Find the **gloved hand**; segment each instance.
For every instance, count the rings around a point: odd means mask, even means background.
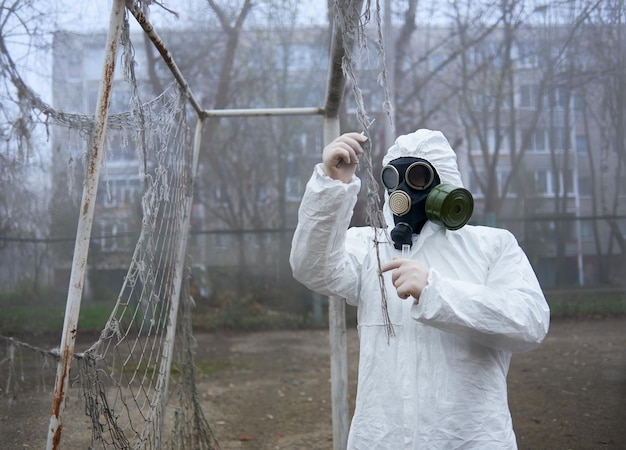
[[[349,183],[356,170],[358,162],[358,157],[364,152],[360,144],[367,140],[366,136],[362,134],[354,132],[342,134],[324,148],[322,157],[323,167],[326,174],[333,179],[340,180],[345,183]]]
[[[392,275],[392,282],[397,291],[398,296],[402,299],[406,299],[412,296],[417,304],[421,293],[428,283],[429,271],[418,261],[410,259],[405,259],[394,257],[392,261],[381,265],[381,271],[385,272],[389,270],[393,270]]]

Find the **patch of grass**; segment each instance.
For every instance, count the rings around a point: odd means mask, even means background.
[[[293,329],[302,327],[302,318],[296,315],[284,313],[263,309],[252,311],[246,311],[238,308],[232,309],[229,308],[225,309],[216,309],[212,311],[198,312],[194,312],[192,318],[193,327],[195,331],[239,330],[253,331],[257,330],[280,329]]]
[[[251,366],[243,364],[236,365],[230,361],[222,359],[195,361],[195,371],[197,375],[208,375],[223,372],[237,370],[247,370],[251,369]],[[171,370],[173,375],[179,375],[181,372],[180,364],[174,363]]]
[[[24,306],[9,306],[1,309],[0,318],[0,332],[4,335],[17,335],[21,334],[40,335],[52,332],[60,333],[62,329],[64,317],[64,309],[60,307]]]
[[[78,324],[79,330],[84,331],[91,331],[99,333],[104,327],[113,309],[113,305],[107,304],[95,304],[91,305],[86,305],[81,307]]]
[[[610,316],[626,314],[626,292],[621,289],[610,290],[606,289],[602,290],[572,289],[574,290],[555,290],[546,292],[546,297],[551,309],[551,315],[554,317],[574,317],[597,316]]]
[[[302,316],[273,310],[261,304],[252,294],[238,296],[232,293],[226,293],[219,298],[216,307],[194,310],[192,314],[192,323],[195,330],[207,331],[226,330],[244,330],[248,331],[272,329],[293,329],[302,327]]]
[[[241,330],[247,331],[275,329],[296,329],[312,325],[306,323],[302,315],[272,310],[254,299],[250,294],[239,297],[233,295],[220,298],[219,304],[211,308],[199,308],[193,311],[192,316],[194,331]],[[7,336],[24,335],[60,334],[63,326],[65,307],[61,302],[51,301],[45,306],[41,306],[30,300],[19,301],[14,295],[0,294],[0,334]],[[578,317],[626,315],[626,292],[622,289],[573,289],[569,290],[546,290],[546,297],[550,306],[552,317]],[[113,305],[104,303],[83,303],[79,316],[78,328],[80,332],[100,333],[111,313]]]
[[[13,305],[0,308],[0,334],[7,335],[42,335],[52,333],[60,334],[62,331],[65,312],[65,306],[18,306]],[[78,329],[82,332],[100,332],[106,323],[112,310],[112,306],[105,304],[89,304],[81,306],[78,323]]]

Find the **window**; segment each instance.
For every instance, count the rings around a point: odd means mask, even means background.
[[[299,178],[295,177],[288,177],[286,180],[286,188],[285,186],[286,194],[286,199],[289,201],[300,201],[302,197],[303,193],[303,189],[302,182]]]
[[[566,194],[566,195],[570,196],[574,195],[574,175],[573,170],[569,169],[559,170],[559,194],[562,195]]]
[[[537,50],[532,44],[526,43],[517,43],[517,63],[519,68],[533,68],[538,67],[538,63]]]
[[[301,145],[301,154],[308,155],[312,150],[316,151],[323,148],[322,134],[317,132],[313,133],[302,133],[299,138]]]
[[[567,89],[562,86],[558,86],[546,93],[541,93],[543,97],[543,107],[545,108],[562,109],[567,107],[569,98]],[[540,105],[538,103],[539,87],[537,84],[525,84],[520,86],[520,107],[532,108],[536,108]]]
[[[471,46],[468,55],[471,61],[476,65],[488,64],[492,67],[502,67],[503,63],[502,53],[502,49],[500,44],[496,42],[484,42],[481,44]]]
[[[566,135],[569,130],[564,127],[552,127],[548,128],[538,127],[530,133],[528,140],[524,149],[525,150],[533,152],[541,152],[545,153],[551,151],[564,151],[566,147]]]
[[[578,179],[578,189],[580,197],[591,197],[593,193],[592,177],[588,176],[583,176]]]
[[[573,106],[576,111],[584,111],[585,109],[585,100],[584,98],[581,94],[577,93],[572,96],[572,98]]]
[[[511,137],[508,128],[502,126],[498,137],[494,129],[489,130],[486,136],[486,143],[488,152],[491,154],[498,152],[501,154],[510,152],[511,144]],[[470,153],[475,154],[481,154],[483,150],[481,142],[477,135],[473,134],[470,139],[468,148]]]
[[[555,108],[562,109],[567,106],[568,96],[567,90],[563,87],[556,87],[549,92],[548,97],[548,104],[550,108]]]
[[[84,54],[84,78],[87,80],[99,80],[102,76],[103,65],[104,57],[104,48],[101,46],[92,46],[85,49]]]
[[[551,189],[550,174],[548,170],[537,170],[534,174],[536,190],[538,194],[546,195],[550,193]]]
[[[585,136],[579,135],[580,136],[576,136],[576,152],[584,154],[588,154],[588,142]]]
[[[621,218],[617,218],[616,221],[619,229],[623,237],[626,237],[626,219]]]
[[[440,52],[433,52],[430,56],[428,61],[429,65],[429,70],[434,70],[438,68],[445,62],[447,55],[444,54]],[[411,66],[407,66],[404,70],[408,70]]]
[[[480,171],[474,172],[473,170],[470,174],[468,191],[469,190],[474,197],[484,197],[484,193],[481,187],[479,180],[485,180],[485,175],[484,171]]]
[[[130,110],[131,109],[130,98],[130,92],[126,90],[122,90],[118,89],[111,92],[110,107],[110,113],[118,113]]]
[[[510,130],[508,127],[504,127],[501,131],[500,142],[500,147],[501,151],[511,152],[510,151],[512,146],[511,143],[511,135]]]
[[[103,75],[103,66],[105,59],[104,41],[100,44],[95,44],[85,47],[83,52],[82,71],[83,79],[89,82],[92,81],[100,81]],[[117,60],[115,72],[113,77],[117,80],[123,80],[123,52],[120,47],[117,52]],[[142,58],[140,56],[136,62],[140,63]],[[142,52],[138,52],[137,55],[141,55]]]
[[[224,207],[228,205],[226,190],[222,188],[222,186],[218,184],[216,184],[213,188],[213,198],[214,204]]]
[[[509,180],[509,183],[507,187],[507,180],[510,175],[510,170],[499,170],[497,174],[498,176],[498,187],[500,195],[506,195],[506,197],[517,197],[517,192],[514,179]],[[504,191],[506,187],[506,192]]]
[[[537,89],[537,85],[522,85],[520,89],[520,107],[535,107],[536,105]]]
[[[256,197],[257,204],[268,204],[270,201],[269,191],[267,187],[265,186],[260,186],[257,190],[257,199]]]
[[[118,113],[128,111],[131,109],[130,91],[126,90],[123,90],[120,85],[118,88],[111,91],[109,113]],[[96,110],[98,97],[98,86],[94,86],[89,91],[87,95],[87,105],[89,114],[94,114]]]
[[[573,175],[574,175],[572,170],[558,170],[558,180],[555,180],[553,171],[546,169],[541,169],[534,172],[535,189],[537,194],[545,196],[554,196],[558,193],[559,196],[563,196],[564,192],[569,196],[574,195]]]
[[[593,222],[592,220],[587,220],[577,219],[580,220],[580,237],[584,240],[588,241],[593,240],[594,237]]]
[[[301,44],[288,44],[277,46],[275,54],[278,61],[286,61],[288,71],[303,71],[310,70],[311,67],[325,67],[327,63],[328,57],[322,46],[317,45]],[[287,58],[285,58],[285,52],[287,52]]]
[[[116,249],[116,241],[115,237],[117,229],[117,224],[104,224],[102,228],[102,238],[101,243],[103,251],[112,251]]]
[[[100,236],[101,236],[100,240],[101,250],[104,252],[111,252],[124,249],[124,236],[128,231],[128,225],[124,223],[103,223],[100,228],[101,230]]]
[[[97,204],[107,207],[120,207],[127,206],[140,196],[141,185],[138,179],[114,178],[110,178],[105,180],[98,190],[97,199]]]
[[[481,146],[480,141],[477,135],[472,135],[470,139],[470,145],[469,145],[471,154],[472,153],[481,153]]]
[[[535,152],[546,152],[548,148],[548,137],[545,129],[541,128],[538,128],[533,131],[530,134],[524,150]]]
[[[561,151],[565,150],[566,146],[566,129],[563,127],[552,127],[548,134],[550,138],[549,144],[553,150]]]
[[[231,233],[225,232],[219,232],[213,235],[214,239],[214,244],[215,248],[220,249],[227,249],[225,250],[231,249],[232,245],[233,245],[233,241]]]
[[[73,81],[77,81],[81,80],[82,76],[82,63],[81,54],[75,53],[71,53],[68,57],[68,80]]]
[[[98,91],[97,86],[89,90],[87,94],[87,113],[90,114],[94,114],[96,110],[98,95]]]

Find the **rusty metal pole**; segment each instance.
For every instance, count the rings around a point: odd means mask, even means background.
[[[47,450],[58,449],[63,425],[62,417],[66,401],[66,391],[69,385],[70,366],[73,358],[78,319],[87,264],[88,253],[100,170],[104,153],[105,133],[109,110],[111,89],[115,70],[116,56],[124,20],[124,0],[114,0],[111,9],[109,27],[106,45],[102,79],[100,84],[95,119],[95,126],[92,147],[88,162],[79,217],[65,313],[64,323],[59,351],[60,357],[57,368],[54,393],[47,442]]]
[[[187,254],[188,242],[193,203],[193,196],[199,157],[202,141],[202,134],[204,123],[204,119],[200,116],[197,121],[194,137],[193,151],[191,165],[189,172],[190,179],[188,180],[189,186],[185,199],[186,204],[184,214],[182,218],[182,228],[184,231],[179,245],[175,263],[175,280],[173,285],[173,289],[165,339],[163,347],[165,349],[161,363],[161,372],[165,374],[162,380],[164,393],[161,406],[164,411],[168,398],[168,392],[174,348],[173,343],[176,335],[177,323],[177,318],[180,302],[186,300],[181,298],[185,265],[185,261]]]

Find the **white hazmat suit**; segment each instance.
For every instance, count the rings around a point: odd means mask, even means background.
[[[382,312],[374,231],[371,227],[348,228],[361,182],[355,175],[349,183],[330,178],[319,163],[308,183],[299,211],[299,221],[293,240],[290,260],[295,278],[311,289],[325,295],[339,296],[358,308],[358,328],[360,349],[356,405],[348,439],[348,449],[513,449],[517,447],[508,405],[506,378],[512,353],[532,350],[540,344],[548,331],[549,309],[532,268],[513,235],[506,230],[468,225],[454,232],[428,221],[419,234],[414,234],[409,257],[418,260],[429,270],[428,281],[418,301],[400,299],[393,286],[390,272],[384,273],[388,302],[388,312],[396,335],[388,339]],[[439,131],[419,130],[398,138],[383,160],[383,166],[399,156],[423,157],[434,166],[442,182],[462,186],[454,151]],[[379,244],[381,262],[389,261],[401,254],[390,241]],[[385,201],[384,212],[389,229],[393,228],[393,216]],[[384,240],[384,232],[377,235]]]

